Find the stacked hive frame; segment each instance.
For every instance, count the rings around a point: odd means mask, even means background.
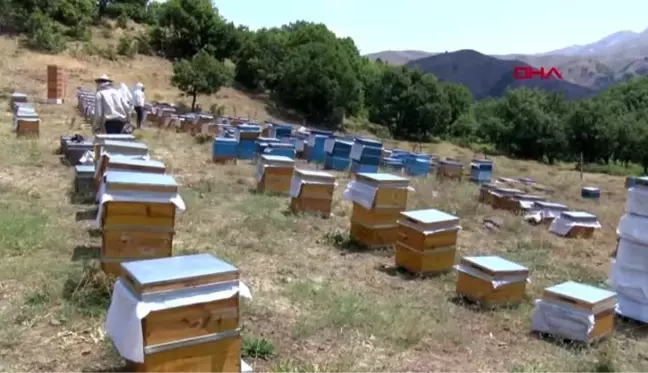
[[[295,162],[293,159],[284,156],[262,155],[257,166],[257,172],[256,176],[257,182],[257,191],[279,194],[288,194],[290,191]]]
[[[166,174],[166,167],[164,163],[160,161],[145,159],[135,156],[114,155],[109,153],[103,153],[97,165],[94,178],[95,191],[98,192],[104,174],[109,171],[121,171],[143,173]]]
[[[590,213],[578,211],[563,211],[561,215],[553,220],[549,228],[549,231],[563,237],[574,238],[591,238],[596,230],[602,228],[597,218],[598,217]]]
[[[97,219],[101,229],[102,241],[100,257],[102,269],[109,274],[120,275],[120,263],[127,261],[165,257],[171,256],[175,222],[176,209],[184,210],[184,204],[178,193],[178,186],[172,175],[146,174],[131,172],[108,171],[103,177],[103,182],[97,195],[99,209]]]
[[[398,224],[398,238],[395,244],[395,262],[397,266],[417,274],[436,273],[451,270],[455,261],[457,234],[459,230],[459,218],[435,209],[421,210],[402,212]]]
[[[65,96],[66,81],[66,77],[64,71],[60,66],[54,65],[47,65],[47,102],[50,104],[63,104]]]
[[[239,280],[240,273],[237,268],[208,254],[199,254],[158,259],[137,261],[122,264],[123,277],[119,278],[114,288],[113,301],[107,315],[106,329],[118,351],[127,360],[130,370],[138,372],[240,372],[250,370],[241,359],[240,316],[240,297],[249,297],[249,290]],[[133,307],[117,307],[118,301],[121,305],[128,304]],[[129,320],[131,325],[124,325],[122,320]],[[154,307],[138,307],[151,304],[157,304]],[[148,312],[135,311],[145,308]],[[173,299],[171,305],[168,299]]]
[[[353,209],[351,217],[350,238],[354,241],[369,248],[381,248],[393,245],[398,238],[399,227],[398,220],[401,212],[406,210],[409,188],[409,179],[395,175],[380,173],[357,173],[354,181],[350,182],[344,197],[353,201]]]

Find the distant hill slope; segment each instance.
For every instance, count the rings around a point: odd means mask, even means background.
[[[629,31],[622,31],[614,33],[592,43],[571,46],[543,53],[530,55],[519,54],[499,55],[490,56],[496,60],[513,61],[519,61],[535,67],[557,67],[561,72],[566,83],[572,83],[596,91],[602,90],[636,76],[648,75],[648,29],[640,33]],[[428,58],[437,54],[421,51],[386,51],[369,55],[370,58],[380,58],[396,64],[406,64],[414,66],[430,65]],[[445,76],[449,76],[455,79],[460,79],[454,74],[447,74],[448,69],[451,70],[456,58],[472,58],[467,54],[456,55],[460,52],[447,53],[451,57],[432,60],[435,71],[446,71]],[[577,89],[560,84],[560,89],[568,91],[577,96],[580,94]],[[540,84],[544,87],[552,87],[556,84],[545,81]],[[446,61],[452,65],[445,68],[439,65],[440,61]],[[477,80],[473,77],[461,77],[470,81],[474,85]],[[473,65],[478,65],[484,61],[475,61]],[[526,84],[537,84],[531,81]],[[418,59],[412,57],[423,56]],[[485,55],[477,53],[480,57]]]
[[[475,98],[480,99],[488,97],[498,97],[504,94],[507,88],[522,87],[538,88],[561,93],[568,99],[578,99],[586,97],[594,93],[591,89],[568,82],[554,79],[542,80],[538,79],[528,80],[513,80],[513,70],[515,66],[526,66],[530,64],[514,60],[503,60],[482,54],[473,50],[462,50],[456,52],[440,54],[409,62],[407,66],[420,69],[424,72],[435,75],[439,80],[462,84],[469,88]]]
[[[389,50],[387,51],[383,51],[366,55],[370,59],[375,61],[375,60],[379,59],[385,62],[395,65],[401,65],[411,61],[427,57],[436,54],[428,52],[414,50],[394,51]]]

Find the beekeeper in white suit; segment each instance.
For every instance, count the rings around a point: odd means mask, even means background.
[[[136,114],[137,120],[136,124],[138,129],[141,127],[142,122],[144,118],[144,108],[145,100],[144,85],[138,82],[135,86],[133,92],[133,102],[134,110]]]
[[[130,105],[119,90],[113,86],[112,81],[108,76],[104,74],[95,80],[97,87],[94,118],[93,121],[93,130],[96,132],[104,132],[108,134],[117,134],[122,133],[129,119]]]

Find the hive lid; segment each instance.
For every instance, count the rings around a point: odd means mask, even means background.
[[[616,300],[616,293],[589,285],[579,283],[571,281],[568,281],[548,288],[547,287],[544,291],[543,297],[553,299],[590,309],[599,308],[595,306],[606,305],[612,307]],[[612,303],[612,305],[608,305],[608,303]]]
[[[492,183],[485,183],[480,185],[480,189],[489,190],[493,190],[498,188],[498,186],[496,184]]]
[[[513,275],[521,275],[528,274],[529,269],[521,265],[498,256],[471,256],[462,258],[462,264],[466,265],[487,273],[492,276]]]
[[[648,176],[644,176],[640,177],[636,177],[634,178],[635,182],[636,185],[647,186],[648,186]]]
[[[234,138],[220,137],[216,137],[215,139],[214,137],[214,142],[230,142],[235,143],[238,141]]]
[[[261,155],[261,159],[263,163],[279,163],[294,164],[295,161],[291,158],[285,156],[271,155]]]
[[[423,210],[418,210],[401,212],[401,216],[410,226],[415,225],[411,228],[418,228],[418,230],[422,231],[446,228],[455,227],[459,224],[459,218],[455,216],[436,209],[427,209]]]
[[[355,141],[359,144],[372,147],[376,147],[380,148],[383,146],[382,142],[371,139],[363,138],[357,138]]]
[[[494,161],[487,159],[473,158],[471,161],[471,163],[484,164],[488,164],[492,165]]]
[[[102,141],[100,142],[107,141],[133,141],[135,140],[135,136],[131,134],[98,134],[94,136],[94,138],[95,142]]]
[[[94,175],[95,170],[95,166],[93,165],[78,165],[76,166],[75,167],[75,172],[78,173],[93,173]]]
[[[598,220],[597,216],[587,212],[575,211],[566,211],[561,213],[561,216],[565,217],[571,220],[581,221],[583,222],[588,221],[596,221]]]
[[[110,156],[108,165],[120,164],[125,165],[145,167],[152,168],[167,169],[164,163],[160,161],[154,160],[150,160],[124,156],[116,155],[118,156]]]
[[[109,170],[104,176],[104,181],[107,185],[108,189],[115,190],[130,190],[134,191],[141,190],[156,192],[171,193],[177,192],[179,186],[173,176],[165,174],[157,174],[136,172],[114,171]]]
[[[305,177],[311,178],[326,179],[331,181],[335,181],[335,176],[327,172],[321,171],[312,170],[300,169],[295,169],[295,175]]]
[[[137,149],[148,150],[148,146],[145,144],[141,142],[129,141],[123,141],[107,140],[103,142],[103,146],[106,147],[129,148]]]
[[[463,168],[464,167],[463,164],[459,163],[458,161],[445,159],[446,160],[442,160],[438,161],[439,164],[444,166],[459,167]]]
[[[496,192],[503,195],[510,195],[523,194],[524,192],[520,190],[511,188],[501,188],[497,187],[493,190]]]
[[[594,187],[583,187],[582,190],[592,192],[600,192],[600,188]]]
[[[535,201],[533,205],[539,207],[543,208],[547,208],[557,210],[565,210],[565,212],[568,208],[567,206],[559,203],[548,201]]]
[[[238,279],[239,270],[232,265],[217,258],[210,254],[196,254],[194,255],[188,255],[154,259],[123,262],[121,266],[127,276],[136,286],[143,287],[147,287],[199,279],[200,278],[229,275],[236,275],[236,279]]]
[[[409,186],[409,179],[399,176],[387,173],[356,173],[356,180],[373,186],[380,187],[405,187]]]
[[[545,199],[545,198],[541,196],[526,194],[520,194],[522,195],[517,195],[513,196],[514,199],[522,201],[534,201],[532,202],[541,201]]]

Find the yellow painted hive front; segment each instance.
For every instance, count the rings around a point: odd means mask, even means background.
[[[355,181],[364,185],[374,190],[372,208],[399,208],[406,209],[409,191],[409,179],[395,175],[383,173],[359,173],[355,175]]]
[[[291,202],[290,207],[293,212],[304,212],[317,213],[325,215],[331,215],[332,203],[335,187],[335,176],[327,172],[308,170],[295,169],[292,177],[290,194],[291,196]]]
[[[456,290],[457,294],[486,306],[494,306],[506,304],[514,304],[520,302],[524,297],[529,270],[525,267],[497,256],[478,256],[476,257],[463,257],[457,268],[457,275]]]
[[[141,330],[144,354],[139,362],[124,355],[131,370],[138,372],[241,372],[240,312],[239,299],[240,286],[238,269],[228,263],[221,261],[208,253],[152,260],[130,262],[122,264],[123,277],[119,279],[121,285],[115,287],[117,292],[127,292],[139,301],[153,302],[157,299],[174,299],[177,304],[171,307],[159,307],[141,319]]]
[[[445,247],[423,251],[416,250],[397,240],[394,245],[395,253],[395,265],[410,272],[420,274],[428,274],[444,272],[451,270],[455,261],[456,251],[456,247]]]
[[[351,222],[350,231],[350,238],[354,241],[362,245],[372,249],[388,247],[394,244],[398,237],[398,225],[378,226],[373,227]]]
[[[351,221],[353,222],[368,226],[383,225],[396,225],[401,212],[404,209],[400,207],[392,208],[372,208],[370,211],[358,203],[354,201],[352,210]]]
[[[459,228],[459,218],[436,209],[426,209],[424,210],[407,211],[400,213],[399,220],[399,241],[408,246],[418,251],[423,251],[436,248],[452,246],[456,245]]]
[[[260,158],[257,168],[257,190],[260,192],[266,192],[280,194],[286,194],[290,193],[291,185],[294,169],[294,160],[290,158],[282,156],[262,155]]]
[[[17,136],[39,136],[40,119],[17,119],[17,126],[16,130]]]

